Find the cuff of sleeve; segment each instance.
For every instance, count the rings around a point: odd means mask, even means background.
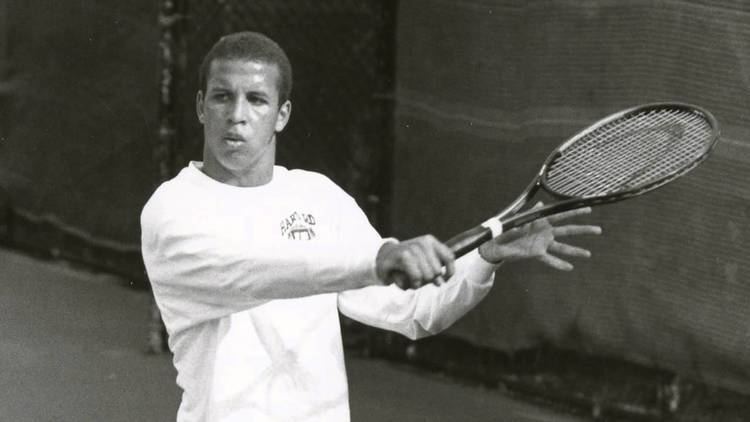
[[[467,272],[466,277],[471,283],[478,284],[492,283],[494,280],[494,273],[501,263],[495,264],[491,263],[486,260],[479,254],[478,249],[474,249],[463,257],[467,262]]]

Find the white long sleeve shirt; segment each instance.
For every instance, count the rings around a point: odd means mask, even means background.
[[[482,299],[492,287],[494,267],[481,259],[475,251],[458,260],[456,274],[442,287],[429,285],[416,290],[401,290],[394,286],[376,285],[375,257],[383,241],[353,199],[326,177],[316,173],[275,167],[271,183],[246,189],[223,184],[205,175],[194,161],[175,178],[159,187],[145,206],[141,215],[143,256],[153,292],[169,334],[169,341],[183,394],[177,421],[349,421],[348,393],[338,311],[365,324],[394,331],[414,339],[439,332],[455,322]]]

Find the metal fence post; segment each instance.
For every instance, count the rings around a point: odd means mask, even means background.
[[[159,169],[159,182],[163,182],[173,177],[176,170],[175,165],[176,148],[179,132],[177,122],[177,81],[185,67],[184,34],[185,1],[180,0],[161,0],[158,21],[160,30],[159,51],[159,83],[158,132],[157,142],[154,151],[154,157]],[[162,353],[167,351],[167,335],[158,308],[152,298],[150,313],[150,318],[148,338],[148,352],[153,353]]]

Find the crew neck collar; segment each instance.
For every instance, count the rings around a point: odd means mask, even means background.
[[[221,182],[209,176],[202,171],[203,162],[199,161],[191,161],[184,170],[191,180],[203,186],[226,191],[239,192],[258,192],[266,190],[273,186],[277,185],[282,177],[286,173],[287,169],[281,166],[274,166],[271,180],[267,183],[262,185],[247,187],[243,187],[231,185]]]

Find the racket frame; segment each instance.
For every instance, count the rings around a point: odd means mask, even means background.
[[[562,143],[549,155],[532,181],[514,201],[496,215],[477,226],[453,237],[445,242],[451,249],[456,257],[464,255],[485,242],[501,234],[505,231],[518,227],[540,218],[580,208],[617,202],[652,191],[680,177],[695,168],[707,158],[715,146],[720,135],[719,125],[714,116],[704,108],[687,103],[671,102],[657,102],[635,106],[602,118]],[[637,189],[603,195],[584,197],[574,197],[556,192],[548,185],[547,170],[551,164],[564,150],[577,141],[606,124],[649,109],[657,109],[665,107],[682,109],[702,115],[713,130],[709,144],[705,151],[691,163],[675,172],[645,185]],[[540,188],[561,201],[548,205],[534,208],[518,213],[536,193]],[[516,213],[511,218],[507,216]]]

